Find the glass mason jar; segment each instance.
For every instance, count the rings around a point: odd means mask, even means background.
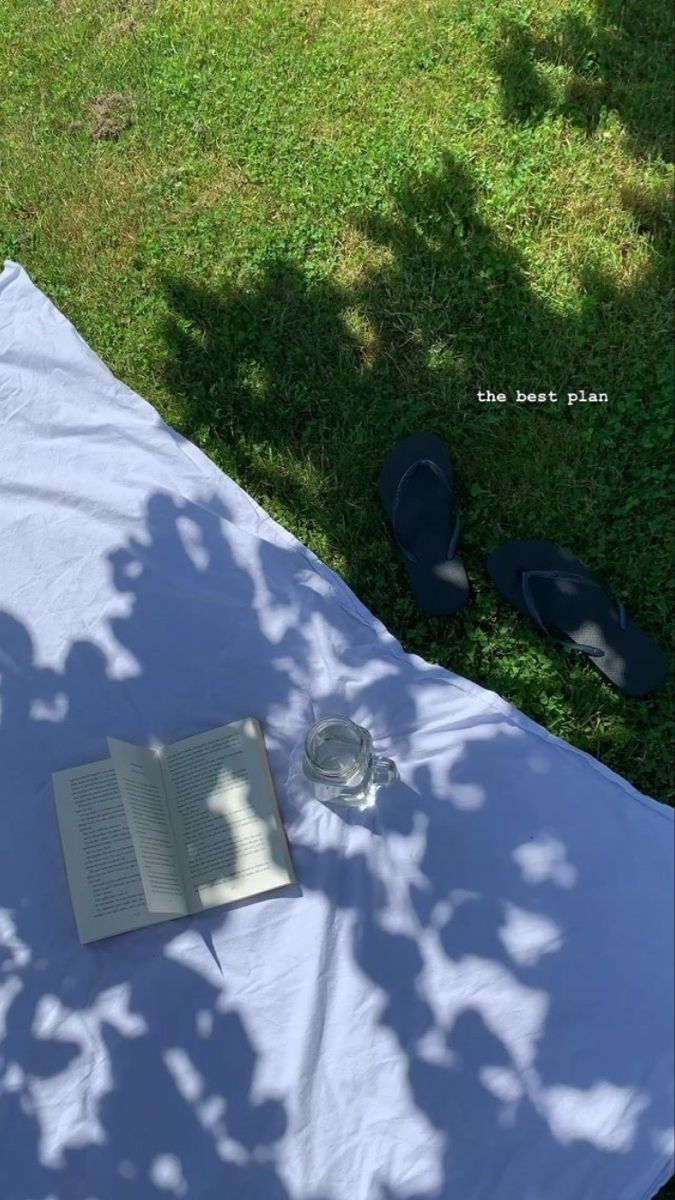
[[[375,755],[371,736],[366,729],[343,717],[328,717],[318,721],[310,728],[305,740],[303,763],[303,774],[310,783],[315,796],[324,803],[345,805],[357,808],[368,808],[375,802],[377,790],[399,778],[393,760]]]

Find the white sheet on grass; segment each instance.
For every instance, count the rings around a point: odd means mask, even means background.
[[[3,1200],[150,1200],[175,1196],[212,1200],[643,1200],[667,1178],[673,1163],[673,815],[597,762],[546,733],[497,696],[408,654],[337,578],[193,446],[165,427],[152,407],[116,380],[19,266],[9,263],[0,279],[0,1184]],[[106,735],[138,742],[176,739],[246,715],[261,718],[300,885],[296,892],[80,947],[68,898],[55,821],[50,773],[106,756]],[[314,716],[342,712],[369,726],[380,750],[396,757],[403,781],[382,797],[376,816],[347,820],[302,797],[288,774],[289,753]]]

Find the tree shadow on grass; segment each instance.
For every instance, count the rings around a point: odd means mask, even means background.
[[[667,469],[671,371],[668,343],[657,320],[645,325],[645,314],[671,285],[667,249],[672,225],[666,193],[626,190],[621,199],[650,248],[649,265],[622,288],[590,262],[581,267],[577,307],[563,314],[533,290],[525,261],[484,220],[473,181],[465,167],[448,156],[439,172],[407,181],[392,199],[390,214],[355,218],[350,237],[360,247],[361,265],[354,278],[318,278],[291,261],[275,261],[249,287],[212,290],[185,280],[169,281],[168,380],[182,432],[204,443],[230,473],[338,567],[351,586],[401,640],[430,658],[456,651],[466,673],[498,687],[502,676],[483,673],[491,650],[475,641],[470,609],[444,625],[440,652],[438,623],[417,613],[408,593],[401,556],[392,554],[376,488],[380,463],[395,440],[423,427],[437,431],[450,445],[462,500],[464,555],[476,587],[479,616],[490,617],[482,575],[485,554],[499,541],[516,535],[564,539],[593,570],[613,569],[607,583],[658,637],[665,619],[663,558],[650,552]],[[572,712],[604,703],[591,671],[570,671],[568,658],[559,670],[559,700]],[[478,404],[478,388],[510,393],[553,390],[561,397],[557,405]],[[566,407],[566,394],[581,388],[609,393],[609,405]],[[625,554],[627,524],[633,531],[631,555]],[[535,697],[533,716],[547,720]],[[667,784],[660,778],[653,786],[658,794]]]
[[[521,21],[507,20],[502,23],[501,37],[494,55],[494,65],[501,79],[504,115],[515,124],[536,123],[549,113],[556,113],[591,135],[598,126],[603,110],[616,112],[626,133],[629,148],[636,157],[656,157],[670,162],[673,158],[673,99],[672,76],[673,24],[671,7],[659,0],[596,0],[596,14],[590,19],[575,13],[560,13],[546,34],[535,33]],[[552,79],[540,72],[542,65],[565,68],[568,74],[562,99],[557,98]]]
[[[518,449],[531,450],[533,424],[539,424],[543,475],[538,527],[561,519],[559,486],[580,484],[569,456],[558,457],[580,410],[566,408],[566,390],[611,391],[615,404],[598,412],[584,411],[594,451],[599,440],[616,440],[635,417],[634,404],[625,403],[625,344],[633,342],[630,386],[645,396],[651,387],[658,405],[668,364],[662,330],[643,325],[649,296],[666,291],[671,280],[666,253],[671,224],[666,196],[626,190],[623,203],[654,248],[649,270],[621,289],[590,262],[581,269],[581,303],[568,315],[562,315],[533,292],[524,259],[495,234],[479,213],[474,185],[464,166],[447,157],[440,172],[410,181],[396,194],[391,217],[368,215],[353,224],[364,245],[364,265],[355,283],[308,275],[293,261],[276,261],[248,289],[224,288],[217,293],[183,279],[168,282],[171,315],[164,330],[169,353],[167,377],[184,433],[214,446],[258,496],[273,496],[323,535],[349,571],[361,569],[353,527],[360,509],[379,547],[383,525],[374,488],[381,459],[396,438],[425,425],[446,434],[458,460],[460,480],[474,499],[467,512],[467,543],[474,543],[474,514],[507,468],[500,447],[508,442],[518,468]],[[478,407],[477,387],[509,391],[555,391],[562,402],[533,411],[514,404]],[[363,578],[350,578],[361,594],[369,595]],[[596,525],[614,532],[602,512]],[[500,534],[500,512],[495,511],[493,525]],[[582,456],[585,441],[575,439]]]

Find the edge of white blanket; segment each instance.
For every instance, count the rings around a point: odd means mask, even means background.
[[[273,529],[276,543],[301,553],[312,570],[321,576],[330,589],[333,597],[345,611],[371,631],[393,657],[413,661],[432,676],[439,675],[437,681],[454,687],[478,700],[484,710],[496,712],[520,728],[557,747],[560,751],[583,757],[607,779],[636,801],[671,824],[675,821],[675,812],[672,807],[641,792],[627,780],[591,754],[553,734],[495,692],[471,681],[438,664],[431,664],[413,652],[406,652],[401,644],[379,619],[363,604],[340,576],[319,559],[317,555],[267,513],[258,502],[235,481],[228,477],[260,521]],[[7,259],[0,275],[0,301],[6,284],[21,276],[49,308],[58,321],[67,324],[88,355],[102,370],[102,385],[107,381],[112,397],[125,407],[143,411],[165,431],[175,451],[187,457],[195,469],[218,491],[224,473],[204,452],[168,424],[153,405],[116,377],[107,365],[82,337],[70,321],[36,285],[20,263]]]

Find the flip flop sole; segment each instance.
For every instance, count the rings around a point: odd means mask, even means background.
[[[594,665],[616,686],[629,695],[640,696],[650,692],[661,683],[667,672],[667,660],[657,645],[628,617],[622,630],[616,605],[607,591],[599,587],[590,588],[566,579],[541,581],[537,586],[537,608],[545,624],[579,643],[592,646],[602,651],[602,656],[589,656]],[[594,584],[598,582],[590,571],[569,551],[553,542],[522,539],[504,544],[493,551],[488,560],[488,571],[495,586],[520,612],[532,619],[523,594],[522,575],[524,571],[559,571],[573,574]]]
[[[470,592],[470,586],[465,567],[461,560],[456,556],[451,560],[444,560],[432,567],[427,564],[414,564],[406,560],[406,568],[411,588],[419,606],[431,615],[451,615],[459,611],[466,605]]]
[[[436,562],[422,561],[413,563],[406,558],[405,563],[412,592],[420,608],[431,615],[451,615],[463,608],[469,599],[470,587],[465,567],[456,554],[452,560],[440,556]],[[393,525],[395,503],[400,481],[411,467],[423,460],[433,461],[447,480],[451,493],[454,485],[452,466],[447,446],[434,434],[420,433],[409,436],[393,448],[382,466],[379,483],[381,503]]]

